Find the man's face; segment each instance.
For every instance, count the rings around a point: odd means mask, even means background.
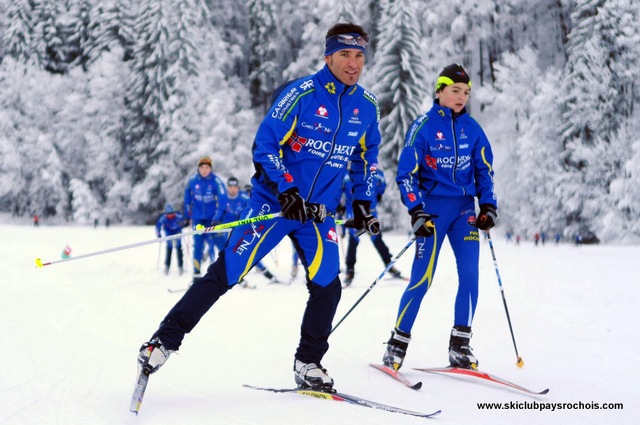
[[[211,172],[211,166],[210,166],[206,164],[203,164],[198,167],[198,171],[200,175],[204,178],[206,178]]]
[[[345,85],[352,85],[356,84],[360,77],[365,61],[365,57],[364,52],[359,49],[342,49],[324,58],[329,69],[336,78]]]
[[[228,185],[227,188],[228,195],[231,197],[235,197],[238,193],[239,188],[238,187],[237,185]]]
[[[466,105],[469,99],[470,93],[470,88],[468,84],[462,83],[456,83],[446,87],[437,94],[441,106],[452,109],[455,113],[459,113]]]

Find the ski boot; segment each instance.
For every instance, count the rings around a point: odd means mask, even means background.
[[[403,277],[400,271],[398,270],[393,266],[389,269],[388,273],[394,278],[397,279],[402,279]]]
[[[311,389],[326,392],[334,392],[333,388],[334,380],[328,375],[326,370],[318,363],[305,363],[296,359],[294,362],[294,379],[299,389]]]
[[[409,343],[411,339],[411,335],[396,329],[391,332],[391,336],[387,344],[387,348],[382,361],[384,365],[397,371],[401,368]]]
[[[471,327],[467,326],[454,326],[451,333],[449,348],[449,360],[452,367],[477,370],[479,362],[475,357],[469,344],[470,339],[472,335]]]
[[[138,357],[138,365],[145,374],[149,375],[156,372],[166,361],[175,350],[169,350],[164,347],[158,338],[154,338],[147,342],[146,342],[141,346]]]
[[[352,270],[347,270],[347,273],[346,271],[345,276],[342,283],[344,287],[347,287],[351,285],[354,278],[354,271]]]

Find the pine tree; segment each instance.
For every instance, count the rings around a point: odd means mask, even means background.
[[[34,10],[35,6],[32,0],[15,0],[11,4],[7,11],[7,18],[5,24],[5,30],[2,37],[3,49],[5,54],[10,56],[25,63],[33,59],[33,51],[35,43],[34,38]]]
[[[382,138],[380,158],[385,167],[395,169],[399,155],[404,144],[404,134],[420,111],[420,105],[426,93],[423,80],[426,73],[420,47],[420,33],[414,22],[415,11],[413,7],[414,3],[409,0],[387,0],[382,2],[382,17],[379,38],[385,41],[380,43],[374,70],[372,71],[377,82],[372,86],[372,91],[376,94],[381,115],[380,128]]]
[[[398,159],[404,145],[404,137],[407,130],[420,113],[420,106],[426,93],[423,79],[426,74],[420,43],[420,31],[415,22],[415,3],[410,0],[385,0],[380,3],[381,11],[380,29],[377,36],[379,40],[375,64],[371,73],[376,82],[372,86],[372,92],[377,96],[381,119],[379,126],[382,139],[380,147],[379,160],[389,182],[395,181]],[[390,184],[384,200],[391,200],[382,204],[383,209],[393,217],[397,217],[402,205],[396,201],[399,197],[396,184]],[[392,221],[383,216],[382,221]]]
[[[265,113],[270,105],[270,101],[273,91],[282,83],[281,78],[283,67],[280,61],[280,50],[281,42],[279,28],[276,22],[276,10],[272,0],[248,0],[249,20],[249,38],[250,48],[249,71],[249,85],[253,107],[260,107]]]
[[[637,41],[637,25],[631,24],[638,21],[638,7],[630,2],[614,0],[584,0],[578,2],[572,16],[575,26],[569,36],[568,59],[564,76],[565,108],[563,112],[565,156],[566,168],[576,181],[580,181],[587,190],[576,192],[565,191],[564,195],[572,207],[567,213],[574,232],[596,232],[599,226],[599,219],[611,208],[610,185],[623,171],[624,160],[630,147],[628,140],[618,140],[614,138],[624,127],[633,113],[634,99],[634,90],[638,76],[638,69],[637,50],[632,41]],[[630,36],[626,28],[632,28],[635,35]],[[628,27],[621,26],[620,22],[628,22]]]

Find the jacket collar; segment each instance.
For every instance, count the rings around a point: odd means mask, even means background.
[[[320,84],[319,90],[324,90],[330,94],[338,94],[343,92],[346,88],[354,86],[348,86],[339,81],[331,72],[326,64],[316,75]]]
[[[447,118],[454,119],[462,115],[467,113],[466,107],[462,109],[459,113],[454,113],[452,109],[445,107],[441,106],[437,97],[434,100],[432,109],[440,116]]]

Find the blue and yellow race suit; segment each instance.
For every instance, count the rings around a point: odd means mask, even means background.
[[[198,225],[206,227],[216,223],[220,223],[226,207],[226,197],[227,195],[225,185],[219,177],[212,173],[208,174],[205,178],[199,173],[195,173],[188,181],[184,193],[184,212],[191,220],[192,228],[195,230]],[[193,260],[194,274],[199,275],[201,271],[201,266],[205,243],[205,241],[209,248],[208,255],[211,262],[215,259],[214,238],[214,233],[206,233],[193,235]]]
[[[429,111],[415,120],[406,134],[405,145],[400,156],[396,180],[399,186],[402,200],[409,211],[418,208],[438,217],[433,219],[435,226],[433,237],[417,239],[415,255],[410,282],[401,299],[395,328],[410,333],[424,296],[432,283],[440,250],[445,237],[447,237],[455,255],[459,281],[454,314],[454,325],[471,326],[478,298],[479,231],[475,226],[475,197],[482,204],[491,204],[497,208],[497,200],[494,190],[493,154],[488,139],[479,124],[463,110],[455,115],[451,109],[440,106],[437,99]]]
[[[292,81],[280,91],[259,127],[253,144],[253,159],[256,172],[252,179],[252,196],[240,218],[246,219],[281,211],[277,195],[295,187],[307,202],[324,204],[329,212],[334,212],[340,199],[342,181],[347,171],[347,163],[351,162],[350,171],[354,185],[354,199],[370,201],[374,198],[372,174],[376,167],[380,134],[378,129],[379,113],[376,98],[359,85],[345,86],[325,67],[315,74]],[[291,236],[306,272],[307,284],[310,294],[303,318],[300,343],[295,357],[306,363],[319,362],[328,348],[328,338],[340,295],[338,239],[334,217],[329,216],[321,223],[310,220],[304,223],[279,217],[237,227],[231,233],[226,247],[204,277],[196,282],[169,313],[156,334],[168,349],[177,349],[182,340],[217,299],[246,275],[257,262],[267,254],[286,236]]]

